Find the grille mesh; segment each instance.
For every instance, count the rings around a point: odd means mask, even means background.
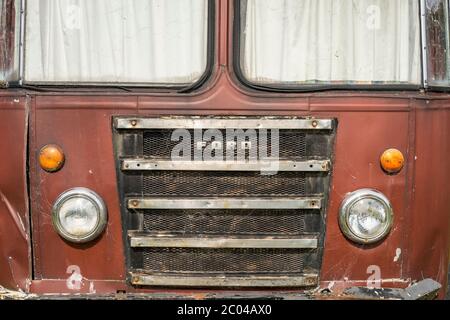
[[[144,156],[163,158],[170,158],[172,150],[180,141],[171,141],[173,130],[156,130],[154,131],[148,131],[144,132],[143,141],[143,146]],[[294,157],[304,157],[306,154],[306,134],[302,132],[290,130],[279,130],[279,155],[281,158]],[[267,130],[267,151],[270,156],[272,149],[270,130]],[[232,138],[226,136],[226,130],[220,130],[224,141],[233,141],[237,142],[237,140],[232,140]],[[191,156],[193,156],[196,145],[193,141],[191,144]],[[194,130],[188,130],[191,137],[195,137]],[[210,146],[211,142],[206,142],[206,146]],[[237,152],[236,150],[234,154],[236,156]]]
[[[142,180],[142,191],[144,195],[163,196],[300,196],[305,194],[305,173],[301,172],[280,172],[275,175],[263,175],[259,172],[201,172],[165,171],[159,171],[141,176]]]
[[[166,211],[158,210],[147,210],[143,215],[143,231],[147,232],[158,233],[197,234],[220,234],[263,235],[299,235],[306,232],[315,232],[320,221],[320,214],[303,210],[214,210],[210,211],[206,210],[190,210],[170,210]]]
[[[143,257],[142,266],[145,271],[158,272],[218,273],[300,273],[304,271],[304,264],[305,256],[309,251],[297,249],[207,249],[185,248],[141,248]]]

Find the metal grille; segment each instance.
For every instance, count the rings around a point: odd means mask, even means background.
[[[145,131],[143,137],[143,156],[162,158],[170,158],[172,150],[180,141],[171,141],[173,130],[157,130],[153,131]],[[279,130],[279,155],[281,158],[296,157],[304,157],[306,154],[306,134],[302,132],[290,130]],[[272,151],[272,143],[271,131],[267,130],[267,150],[269,156]],[[226,130],[220,130],[224,141],[238,141],[226,136]],[[194,155],[194,149],[197,147],[193,141],[191,144],[191,155]],[[188,130],[193,138],[194,136],[194,130]],[[206,143],[205,147],[210,145],[211,141]],[[235,150],[234,156],[236,157],[237,151]]]
[[[158,210],[146,210],[143,215],[143,231],[147,232],[158,233],[197,234],[209,234],[272,235],[297,235],[315,232],[320,222],[320,216],[316,213],[305,210],[234,210],[230,212],[229,210],[172,210],[168,211]]]
[[[301,172],[280,172],[275,175],[263,175],[259,172],[210,172],[156,171],[142,176],[142,186],[141,190],[144,195],[163,196],[267,196],[293,196],[305,194],[305,173]]]
[[[237,161],[244,151],[247,159],[256,148],[264,145],[257,129],[257,146],[248,134],[244,139],[247,144],[233,136],[229,136],[230,130],[219,130],[218,137],[204,138],[205,129],[193,130],[192,117],[178,118],[175,126],[167,119],[149,119],[137,119],[137,125],[118,125],[121,116],[114,120],[114,140],[121,197],[124,232],[129,235],[125,241],[128,269],[131,283],[135,285],[191,287],[201,287],[203,282],[197,282],[203,275],[212,279],[206,286],[216,285],[215,279],[238,278],[239,287],[251,287],[250,279],[273,277],[283,283],[286,279],[319,274],[324,243],[326,207],[331,173],[329,170],[281,171],[274,175],[265,175],[260,172],[248,171],[236,171],[220,163],[212,172],[203,168],[181,167],[159,166],[151,170],[141,167],[121,167],[123,161],[165,161],[172,160],[172,151],[182,141],[171,141],[175,130],[169,126],[188,128],[190,158],[183,161],[200,160],[197,153],[212,152],[212,156],[232,151]],[[328,119],[332,126],[316,127],[313,120],[305,119],[312,126],[285,126],[286,118],[273,117],[269,126],[264,117],[256,117],[259,121],[249,127],[281,128],[273,131],[267,130],[267,156],[273,152],[272,132],[279,132],[278,147],[280,160],[293,161],[332,160],[335,135],[335,121]],[[312,197],[320,199],[322,207],[314,209],[284,209],[272,204],[281,198],[295,198],[305,198]],[[211,202],[200,208],[191,201],[201,201],[206,197],[210,201],[234,198],[243,202],[242,206],[225,209],[211,209]],[[211,127],[243,128],[243,122],[227,122],[226,126],[214,122],[213,117],[207,117]],[[250,197],[260,200],[264,209],[248,209],[245,203],[249,203]],[[291,244],[296,240],[308,237],[316,239],[314,246]],[[129,199],[142,199],[151,204],[139,207],[129,204]],[[173,200],[181,198],[190,199],[175,210]],[[168,205],[151,207],[152,198],[158,198]],[[150,277],[147,283],[135,279],[136,274],[142,274]],[[318,284],[315,280],[304,284],[294,281],[294,286],[302,287]],[[273,246],[272,237],[286,240],[283,245]],[[178,242],[156,242],[155,238],[178,239]],[[169,279],[169,283],[155,281],[160,275]],[[278,283],[267,281],[262,286],[275,287]],[[246,238],[254,241],[247,245],[241,245]],[[216,240],[205,244],[205,238]],[[226,281],[217,286],[230,286]],[[140,237],[141,243],[132,241]],[[230,238],[236,241],[230,246]]]
[[[304,260],[309,251],[297,249],[206,249],[184,248],[148,248],[142,249],[142,268],[146,271],[164,272],[211,273],[299,273],[304,272]]]

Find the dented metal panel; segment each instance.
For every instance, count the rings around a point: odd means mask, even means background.
[[[0,90],[0,127],[2,132],[0,142],[0,154],[2,158],[0,165],[0,285],[10,289],[27,291],[31,280],[31,261],[29,220],[26,164],[27,156],[28,100],[24,95],[10,96],[4,95]]]
[[[425,279],[412,285],[405,289],[393,288],[379,288],[357,287],[353,287],[345,290],[343,295],[353,299],[377,300],[381,299],[390,300],[430,300],[436,298],[438,292],[442,287],[442,285],[431,279]]]

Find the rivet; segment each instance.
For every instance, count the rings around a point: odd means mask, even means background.
[[[138,202],[137,200],[133,200],[131,203],[131,204],[133,207],[137,207],[139,203]]]

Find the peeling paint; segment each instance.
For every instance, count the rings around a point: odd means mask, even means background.
[[[334,287],[335,283],[334,281],[333,281],[329,283],[327,288],[331,293],[333,288]]]
[[[90,285],[89,290],[90,294],[95,294],[96,292],[94,285],[94,282],[91,282]]]
[[[367,280],[367,287],[371,289],[376,288],[381,288],[381,283],[382,285],[381,278],[381,269],[379,266],[375,265],[372,265],[367,268],[366,273],[370,275]]]
[[[67,278],[66,284],[68,289],[73,290],[80,290],[83,278],[81,274],[80,266],[72,265],[67,268],[66,274],[67,273],[71,275]]]
[[[401,248],[397,248],[396,250],[396,254],[393,261],[396,262],[398,262],[400,258],[402,252]]]

